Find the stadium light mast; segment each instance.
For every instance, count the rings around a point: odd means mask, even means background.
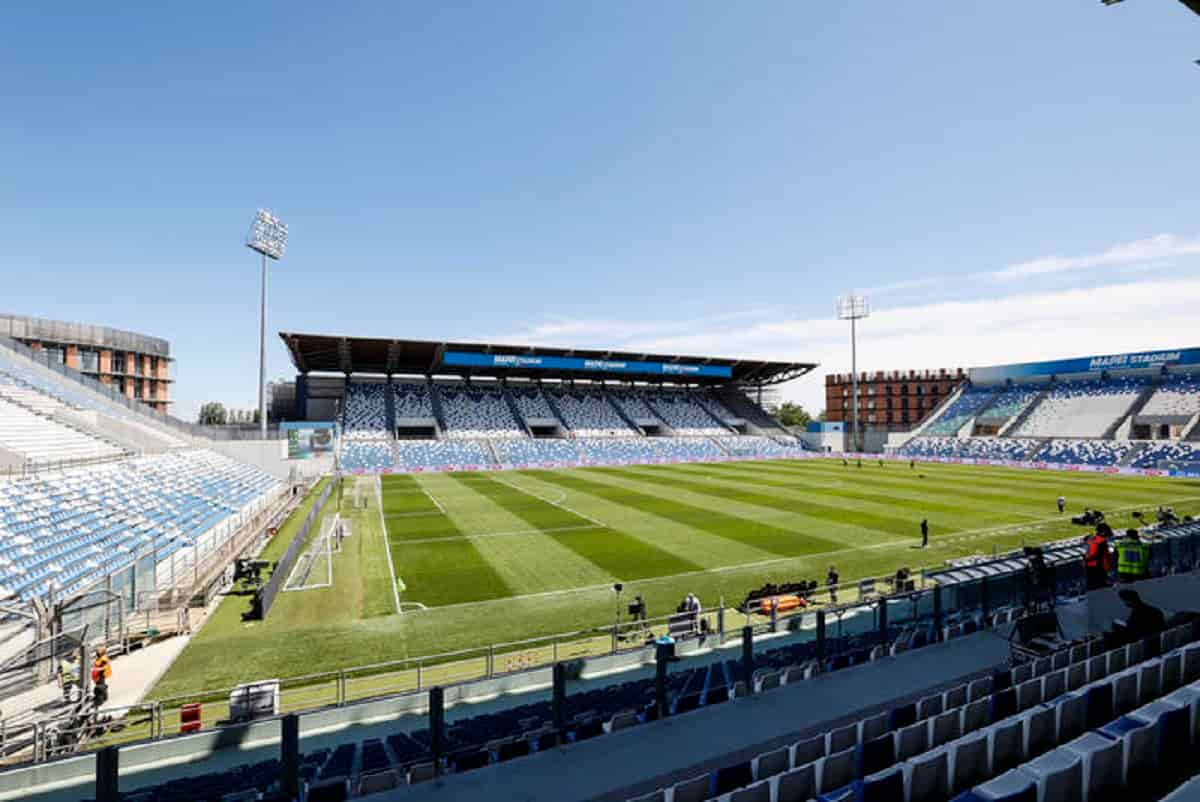
[[[858,376],[856,360],[856,324],[858,320],[869,317],[869,299],[863,295],[846,295],[838,298],[837,303],[837,310],[839,319],[851,321],[852,377],[852,440],[855,452],[861,452],[861,445],[859,429],[859,405]]]
[[[262,258],[260,327],[260,364],[258,394],[261,437],[266,440],[267,429],[266,386],[267,293],[268,289],[268,259],[277,261],[283,258],[288,234],[287,226],[269,210],[258,209],[246,240],[246,246],[260,254]]]

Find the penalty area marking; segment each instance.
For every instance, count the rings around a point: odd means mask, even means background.
[[[374,478],[374,484],[381,530],[381,535],[390,576],[396,614],[403,613],[399,596],[398,582],[389,545],[388,531],[383,513],[382,494],[382,483],[378,473]]]

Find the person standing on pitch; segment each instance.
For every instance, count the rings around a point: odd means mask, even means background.
[[[1057,499],[1057,506],[1059,514],[1061,515],[1065,512],[1066,501],[1065,497],[1060,495]]]
[[[826,582],[830,598],[830,604],[837,604],[837,588],[840,578],[835,566],[831,565],[827,574]]]
[[[929,528],[927,519],[923,518],[920,525],[922,539],[921,548],[927,548],[929,539]]]

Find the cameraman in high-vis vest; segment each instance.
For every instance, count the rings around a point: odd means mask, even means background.
[[[1138,530],[1130,528],[1126,533],[1126,537],[1117,542],[1117,569],[1120,582],[1134,582],[1148,577],[1149,573],[1150,546],[1142,540]]]

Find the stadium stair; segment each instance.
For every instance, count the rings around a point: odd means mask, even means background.
[[[964,382],[958,385],[951,394],[942,400],[942,402],[935,406],[917,428],[912,430],[910,439],[922,435],[924,431],[938,420],[946,409],[955,403],[963,393],[967,386]]]
[[[605,399],[615,410],[618,416],[633,430],[639,434],[644,436],[645,432],[627,415],[621,405],[604,389],[603,394]]]
[[[746,422],[747,426],[747,434],[768,436],[775,435],[782,435],[791,436],[787,429],[760,407],[754,403],[735,387],[723,387],[713,391],[713,397],[726,408]]]
[[[122,453],[114,456],[125,456],[140,451],[114,439],[94,429],[94,427],[86,426],[69,414],[70,408],[58,400],[21,384],[8,385],[0,383],[0,397],[9,403],[45,420],[108,446]]]
[[[497,450],[496,443],[487,439],[476,441],[482,444],[487,455],[489,455],[492,463],[492,467],[497,467],[502,464],[503,460]],[[517,421],[523,421],[519,417]]]
[[[1117,439],[1128,439],[1128,433],[1132,420],[1136,417],[1159,388],[1159,383],[1156,379],[1146,385],[1123,415],[1116,419],[1103,434],[1103,439],[1112,439],[1117,436],[1119,430],[1124,426],[1125,430],[1124,436]]]
[[[1196,413],[1181,430],[1179,439],[1182,441],[1200,441],[1200,413]]]
[[[1043,401],[1053,387],[1053,381],[1048,386],[1037,395],[1025,408],[1021,413],[1013,418],[1003,427],[999,431],[997,437],[1009,437],[1011,432],[1016,431]]]
[[[675,432],[673,428],[667,421],[662,413],[651,400],[649,394],[639,393],[639,396],[646,406],[659,420],[664,433],[669,436],[674,436]]]
[[[394,438],[396,434],[395,395],[390,377],[385,387],[385,415],[389,436]]]
[[[703,410],[707,417],[723,430],[728,431],[732,434],[737,434],[734,430],[712,412],[708,405],[699,398],[697,393],[691,392],[686,394],[693,399],[696,405]]]
[[[436,383],[431,380],[427,380],[432,409],[438,426],[438,435],[439,439],[446,437],[447,427],[440,392]]]
[[[526,436],[533,437],[532,432],[524,416],[508,388],[507,383],[502,380],[500,387],[501,394],[506,403],[511,414]],[[493,456],[495,452],[493,448]]]
[[[563,414],[557,403],[554,399],[552,393],[543,391],[542,395],[550,409],[558,420],[564,431],[568,433],[568,436],[573,436],[572,428]]]

